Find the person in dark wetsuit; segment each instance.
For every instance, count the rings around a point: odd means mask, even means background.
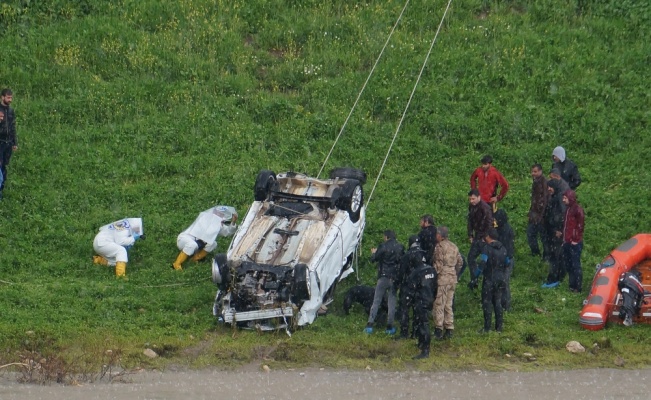
[[[417,253],[412,253],[409,261],[413,269],[407,280],[407,290],[408,288],[407,300],[414,310],[414,317],[416,324],[416,335],[418,339],[418,347],[421,352],[413,358],[417,359],[429,358],[431,338],[429,326],[429,316],[432,310],[433,304],[437,294],[437,275],[436,271],[433,267],[423,263],[422,260]]]

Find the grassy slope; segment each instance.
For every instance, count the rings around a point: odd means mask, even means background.
[[[202,210],[217,202],[235,205],[243,214],[252,200],[251,188],[256,172],[262,168],[317,173],[403,4],[395,1],[366,3],[303,1],[123,1],[109,4],[99,1],[37,3],[10,1],[0,5],[0,46],[3,50],[0,85],[14,88],[21,144],[11,164],[9,182],[0,211],[0,294],[2,359],[13,361],[24,350],[92,358],[107,348],[121,349],[124,363],[151,365],[139,355],[144,346],[155,346],[166,356],[160,363],[181,358],[194,365],[227,364],[268,356],[288,365],[307,362],[333,366],[386,365],[400,369],[415,347],[361,334],[365,318],[360,312],[344,317],[337,311],[289,339],[284,334],[266,335],[216,328],[210,314],[214,290],[206,264],[177,273],[167,267],[176,255],[175,237]],[[543,367],[610,366],[615,355],[623,355],[631,366],[647,364],[648,326],[616,327],[597,333],[581,331],[576,317],[583,298],[561,290],[541,291],[546,266],[529,258],[524,234],[529,192],[529,166],[536,161],[549,168],[551,150],[560,143],[580,167],[584,180],[578,194],[587,216],[584,254],[585,288],[589,285],[594,265],[619,243],[638,232],[649,231],[650,164],[642,149],[650,149],[649,118],[650,6],[642,1],[610,1],[577,12],[575,5],[553,0],[488,3],[487,16],[473,1],[455,1],[369,207],[364,254],[380,240],[382,229],[393,227],[403,241],[416,230],[419,215],[428,212],[452,229],[452,238],[464,250],[467,178],[483,153],[490,153],[513,186],[504,203],[517,234],[518,261],[513,282],[514,310],[507,317],[505,335],[480,338],[473,334],[480,323],[480,302],[461,285],[458,293],[457,340],[434,347],[444,355],[423,364],[430,368],[534,368],[518,357],[505,358],[504,354],[534,353]],[[418,0],[410,5],[327,167],[350,165],[364,168],[372,179],[365,189],[371,189],[445,4]],[[110,271],[91,265],[92,239],[98,226],[124,216],[143,216],[149,238],[132,249],[127,281],[116,281]],[[613,346],[578,357],[565,353],[564,344],[573,338],[589,346],[604,335]],[[362,258],[359,276],[364,283],[373,284],[374,266]]]

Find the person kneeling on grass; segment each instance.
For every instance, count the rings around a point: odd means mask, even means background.
[[[95,237],[93,243],[93,247],[97,255],[93,256],[93,263],[106,266],[115,266],[115,271],[116,277],[122,277],[126,275],[126,264],[128,261],[128,251],[140,237],[144,240],[143,226],[141,218],[126,218],[103,226],[99,228],[99,232]]]
[[[176,270],[182,270],[182,264],[191,256],[193,261],[198,262],[206,257],[208,253],[214,250],[217,246],[217,236],[230,236],[234,234],[237,228],[236,222],[238,217],[237,211],[233,207],[229,206],[218,205],[208,210],[202,211],[192,224],[177,237],[177,246],[180,251],[176,259],[172,264],[172,268]]]

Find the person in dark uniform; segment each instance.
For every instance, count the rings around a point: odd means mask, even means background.
[[[408,290],[408,284],[407,279],[413,271],[413,267],[410,261],[413,258],[420,258],[423,262],[425,259],[425,252],[421,249],[418,235],[412,235],[409,239],[409,247],[407,251],[403,256],[400,263],[400,267],[396,281],[396,285],[399,289],[399,304],[398,308],[399,312],[400,334],[396,339],[407,339],[409,336],[409,317],[410,307],[407,300]],[[411,334],[415,335],[415,324]]]
[[[471,270],[473,278],[468,286],[477,287],[477,280],[479,275],[483,273],[482,288],[482,305],[484,320],[484,327],[478,332],[485,333],[491,331],[492,314],[494,310],[495,316],[495,330],[502,333],[503,327],[502,293],[505,287],[506,271],[506,261],[507,255],[506,248],[498,240],[498,234],[495,228],[490,228],[487,233],[484,240],[486,244],[480,254],[481,262],[478,268]]]
[[[437,275],[436,271],[433,267],[423,263],[422,258],[415,252],[410,255],[409,261],[413,269],[407,280],[407,300],[414,310],[414,318],[416,325],[416,335],[418,339],[418,347],[421,352],[412,359],[421,359],[429,357],[431,338],[429,324],[429,316],[433,307],[434,300],[437,294]]]
[[[422,216],[420,220],[420,224],[421,230],[418,235],[420,246],[425,253],[425,263],[428,265],[433,265],[433,253],[437,242],[436,237],[437,230],[435,225],[433,215],[427,214]]]
[[[364,331],[368,334],[373,333],[373,327],[380,305],[386,292],[388,295],[388,307],[387,326],[385,333],[391,335],[395,334],[396,330],[393,325],[395,315],[396,297],[396,288],[394,284],[398,271],[400,261],[404,253],[404,246],[397,242],[395,232],[391,230],[384,230],[384,242],[376,248],[371,248],[371,262],[378,262],[378,279],[375,290],[373,302],[366,327]]]
[[[496,229],[499,237],[499,240],[505,248],[507,253],[506,263],[507,267],[505,278],[505,285],[501,301],[503,310],[508,311],[510,310],[511,302],[510,279],[514,268],[514,253],[515,249],[514,238],[514,232],[508,220],[508,216],[504,209],[499,209],[495,214],[495,220],[498,225]]]

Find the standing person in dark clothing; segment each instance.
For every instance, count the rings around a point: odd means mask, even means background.
[[[485,236],[485,245],[482,251],[481,258],[481,268],[473,270],[473,281],[470,282],[475,287],[479,273],[483,274],[482,289],[482,305],[484,320],[483,328],[478,332],[485,333],[491,331],[492,314],[494,309],[495,317],[495,330],[499,332],[503,331],[503,323],[502,294],[505,286],[506,264],[506,249],[498,240],[498,232],[492,227]]]
[[[432,309],[434,300],[437,294],[437,273],[433,267],[423,263],[421,258],[415,253],[410,256],[410,261],[413,271],[407,279],[408,291],[407,300],[413,307],[416,326],[416,335],[418,339],[418,347],[421,353],[412,358],[417,359],[421,359],[429,357],[431,337],[429,326],[429,315]]]
[[[420,246],[425,253],[425,263],[432,266],[432,260],[433,254],[436,244],[436,235],[437,231],[434,223],[434,219],[432,215],[427,214],[422,216],[420,220],[420,224],[421,230],[418,235],[420,244]]]
[[[560,195],[570,188],[569,184],[561,177],[561,173],[559,169],[557,168],[552,168],[549,174],[549,178],[550,178],[548,182],[553,180],[558,182],[558,187]]]
[[[469,204],[467,229],[469,240],[471,244],[467,259],[469,268],[471,272],[475,271],[477,264],[476,260],[480,253],[483,246],[483,240],[488,230],[493,227],[493,215],[490,207],[486,202],[482,200],[477,189],[472,189],[469,193]]]
[[[563,195],[562,201],[567,206],[563,231],[563,248],[569,279],[569,287],[571,292],[580,293],[582,290],[582,270],[580,257],[582,252],[583,244],[584,220],[584,212],[581,206],[577,202],[576,193],[572,190],[567,190]]]
[[[495,219],[498,226],[496,229],[498,234],[498,241],[502,243],[507,252],[506,264],[505,286],[503,291],[501,304],[504,311],[510,311],[511,302],[510,279],[514,269],[514,253],[515,249],[514,236],[514,232],[508,220],[508,216],[504,209],[499,209],[495,214]]]
[[[11,90],[5,87],[0,93],[0,112],[2,113],[4,118],[0,121],[0,169],[3,179],[0,185],[0,200],[2,197],[2,192],[7,180],[7,170],[13,151],[18,150],[18,145],[16,131],[16,119],[14,111],[10,106],[13,99],[13,94]]]
[[[496,210],[496,203],[502,200],[509,190],[509,184],[502,174],[492,165],[493,158],[489,155],[485,155],[480,161],[481,165],[474,170],[470,178],[470,185],[471,189],[478,189],[482,200],[491,205]],[[498,195],[498,187],[500,188]]]
[[[532,256],[540,256],[540,250],[538,242],[538,236],[544,244],[545,238],[545,234],[543,220],[545,210],[549,197],[549,193],[547,189],[547,181],[544,175],[540,164],[534,164],[531,169],[531,174],[533,181],[531,191],[531,201],[528,215],[527,238]]]
[[[371,248],[371,262],[378,262],[378,279],[375,290],[374,298],[365,332],[369,334],[373,333],[373,326],[384,295],[388,292],[388,307],[387,326],[385,333],[391,335],[395,334],[396,330],[393,325],[395,315],[396,299],[396,288],[394,284],[398,271],[400,261],[404,253],[404,248],[401,244],[397,242],[395,232],[387,229],[384,233],[384,242],[376,248]]]
[[[566,272],[562,246],[563,240],[563,230],[566,208],[565,204],[563,203],[560,188],[562,181],[551,179],[548,182],[548,189],[550,196],[545,213],[544,220],[546,235],[546,251],[548,255],[549,271],[546,281],[542,286],[544,288],[553,288],[558,286],[565,276]]]
[[[568,183],[570,188],[574,191],[581,183],[581,177],[578,168],[574,162],[568,158],[566,158],[566,153],[564,147],[558,146],[553,150],[552,157],[553,163],[552,168],[557,168],[560,172],[560,177]]]
[[[400,332],[398,339],[407,339],[409,336],[409,319],[410,305],[407,300],[408,294],[408,284],[407,280],[413,270],[412,260],[420,258],[423,263],[425,259],[425,253],[421,248],[419,244],[419,235],[412,235],[409,239],[409,247],[407,251],[401,258],[399,271],[397,275],[396,286],[400,289],[399,296],[399,310]],[[412,334],[415,335],[415,323]]]

